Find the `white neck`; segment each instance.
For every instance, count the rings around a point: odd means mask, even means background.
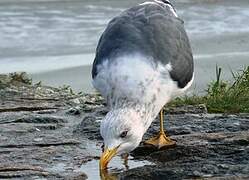
[[[161,106],[158,106],[153,103],[149,102],[150,103],[139,103],[131,101],[126,100],[128,99],[122,98],[116,98],[115,102],[110,108],[110,113],[120,114],[124,117],[121,119],[125,120],[127,116],[127,121],[129,121],[133,116],[135,120],[141,121],[141,124],[143,124],[143,133],[145,133],[149,127],[152,122],[156,117],[161,108]]]
[[[99,71],[98,76],[95,78],[94,83],[95,87],[100,90],[101,94],[106,98],[111,111],[116,111],[120,109],[124,108],[132,112],[138,112],[144,122],[144,127],[146,131],[151,123],[157,115],[162,107],[172,98],[179,93],[179,89],[176,83],[170,77],[169,72],[172,69],[170,63],[166,65],[159,64],[154,64],[150,57],[146,57],[139,54],[131,54],[129,55],[123,56],[109,62],[108,59],[104,61],[102,65],[98,67]]]

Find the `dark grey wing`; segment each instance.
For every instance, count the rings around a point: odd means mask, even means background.
[[[160,25],[155,25],[157,28],[157,32],[155,36],[156,41],[159,45],[162,51],[158,53],[157,59],[164,64],[170,62],[172,67],[172,71],[170,71],[170,75],[173,80],[177,82],[179,88],[183,88],[191,81],[193,74],[194,68],[192,52],[188,37],[185,31],[183,21],[177,18],[168,17],[164,17],[165,22]],[[158,30],[162,28],[164,30]]]
[[[146,34],[151,33],[146,28],[148,24],[147,20],[142,17],[136,17],[136,13],[141,8],[137,7],[133,7],[123,13],[119,16],[112,19],[103,33],[100,39],[96,50],[96,54],[95,59],[93,64],[92,75],[93,79],[97,74],[97,65],[103,63],[101,62],[108,58],[110,62],[111,60],[115,60],[115,57],[122,56],[122,55],[140,52],[141,53],[145,53],[150,51],[149,40],[151,38],[145,38]]]
[[[116,59],[115,57],[121,56],[124,54],[138,53],[143,54],[146,56],[153,57],[153,63],[158,64],[159,62],[164,65],[171,63],[172,69],[170,75],[174,81],[176,81],[179,87],[182,88],[192,79],[193,71],[193,60],[192,53],[188,38],[184,29],[183,21],[173,15],[172,12],[168,6],[164,6],[152,4],[140,5],[129,9],[111,21],[99,40],[99,43],[96,50],[96,55],[93,66],[92,73],[93,79],[97,74],[97,65],[102,63],[102,61],[108,58],[110,61]]]

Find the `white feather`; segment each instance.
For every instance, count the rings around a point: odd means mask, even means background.
[[[97,68],[98,73],[93,82],[94,87],[100,91],[102,95],[106,98],[111,109],[116,109],[123,108],[127,103],[127,107],[132,106],[138,106],[138,109],[143,109],[146,114],[146,118],[144,118],[144,132],[145,132],[162,107],[173,98],[179,95],[185,91],[192,83],[189,83],[188,87],[183,89],[178,88],[176,82],[172,80],[169,74],[172,68],[170,63],[166,65],[158,64],[159,65],[152,64],[153,61],[148,57],[143,56],[139,54],[133,54],[120,57],[117,59],[109,62],[108,58],[100,65]],[[136,107],[132,107],[133,109]]]
[[[152,1],[148,1],[140,4],[141,5],[147,5],[152,4],[160,6],[160,5],[169,7],[171,12],[172,12],[175,17],[179,17],[178,16],[176,12],[173,7],[169,4],[166,4],[160,1],[156,0]]]

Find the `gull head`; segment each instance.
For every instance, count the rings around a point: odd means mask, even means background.
[[[104,151],[100,159],[100,169],[106,169],[108,164],[112,158],[116,155],[125,154],[123,153],[128,153],[133,150],[138,146],[142,139],[145,130],[143,121],[143,117],[142,113],[132,108],[121,108],[115,109],[110,111],[102,121],[100,129],[101,135],[104,140]]]

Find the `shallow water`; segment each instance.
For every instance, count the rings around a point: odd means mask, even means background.
[[[60,156],[57,162],[59,163],[54,163],[53,166],[48,165],[49,167],[45,170],[52,173],[57,174],[63,175],[66,177],[68,172],[72,172],[79,173],[85,173],[87,176],[89,180],[100,180],[101,178],[100,174],[102,175],[102,179],[108,180],[112,179],[112,180],[116,179],[119,173],[138,167],[141,167],[145,165],[154,165],[154,163],[145,160],[141,160],[135,159],[131,156],[128,157],[128,160],[125,164],[125,161],[120,157],[122,156],[116,156],[109,162],[107,170],[100,173],[99,164],[99,160],[98,156],[101,155],[101,150],[100,146],[96,145],[96,141],[86,140],[84,147],[85,148],[88,155],[84,156],[82,156],[82,160],[89,157],[89,161],[81,164],[76,164],[70,163],[70,160],[64,157]]]
[[[62,174],[60,173],[65,173],[65,171],[70,169],[74,172],[85,173],[87,176],[89,180],[96,180],[101,179],[101,178],[106,180],[109,179],[117,179],[118,174],[129,169],[140,167],[146,165],[154,165],[151,162],[143,160],[144,161],[136,160],[135,160],[131,157],[129,157],[128,162],[129,163],[125,165],[123,160],[122,158],[118,156],[119,157],[114,157],[111,161],[108,166],[108,169],[100,173],[99,164],[99,160],[92,160],[84,164],[79,167],[69,167],[65,164],[63,163],[59,163],[47,169],[50,172],[57,173]]]
[[[102,179],[108,179],[112,178],[116,179],[117,175],[121,172],[134,168],[139,167],[146,165],[152,165],[154,164],[148,161],[143,161],[135,160],[131,157],[129,157],[127,165],[124,165],[124,160],[119,157],[114,157],[109,164],[108,167],[107,171],[102,172]],[[99,165],[99,161],[97,160],[93,160],[89,162],[85,164],[84,164],[80,167],[79,171],[85,172],[87,175],[89,180],[94,180],[101,179],[100,174]]]

